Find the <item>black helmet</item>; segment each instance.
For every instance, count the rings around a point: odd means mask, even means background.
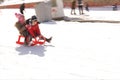
[[[31,17],[31,20],[37,20],[37,17],[35,15]]]
[[[26,20],[26,24],[31,24],[31,18],[30,18]]]

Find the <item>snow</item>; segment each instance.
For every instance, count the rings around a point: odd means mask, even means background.
[[[66,22],[62,20],[60,21],[55,21],[45,22],[40,24],[40,28],[44,36],[48,37],[53,36],[53,39],[51,43],[46,43],[46,46],[36,46],[28,47],[20,45],[19,45],[15,43],[18,38],[19,34],[17,30],[14,26],[14,24],[17,20],[14,15],[15,12],[19,12],[19,10],[15,9],[5,9],[0,11],[0,23],[1,21],[0,34],[1,37],[0,42],[0,80],[37,80],[35,79],[41,80],[45,79],[50,80],[58,80],[56,79],[63,80],[71,79],[78,80],[119,80],[120,78],[119,74],[120,74],[120,41],[120,24],[116,23],[90,23],[70,22]],[[87,12],[86,11],[84,16],[82,15],[70,15],[70,9],[64,9],[65,13],[66,16],[87,19],[93,19],[120,20],[119,15],[119,11],[113,12],[115,11],[99,11],[99,13],[105,13],[103,14],[98,14],[98,11],[93,11]],[[26,19],[35,14],[34,10],[32,9],[26,9],[25,16],[26,14]]]
[[[91,10],[88,12],[84,10],[84,12],[85,14],[80,16],[79,13],[78,9],[76,7],[76,15],[71,15],[70,12],[71,14],[71,10],[69,8],[65,9],[65,13],[66,11],[65,16],[68,16],[72,18],[80,18],[84,20],[109,20],[116,21],[120,21],[120,18],[118,14],[120,13],[120,9],[119,11],[120,7],[119,5],[118,7],[118,11],[112,11],[112,7],[108,6],[103,6],[105,7],[92,7],[88,8]]]

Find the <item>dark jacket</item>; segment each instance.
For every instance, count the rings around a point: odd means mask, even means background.
[[[82,4],[82,0],[78,0],[78,4]]]
[[[76,1],[74,0],[72,3],[72,9],[75,9],[76,5]]]
[[[23,15],[23,11],[25,10],[25,4],[24,3],[20,5],[20,11]]]
[[[25,24],[21,24],[19,21],[15,23],[15,26],[18,30],[20,34],[22,34],[24,30],[25,32],[26,29]]]

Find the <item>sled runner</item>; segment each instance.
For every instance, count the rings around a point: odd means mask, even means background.
[[[46,40],[41,39],[41,40],[36,38],[32,38],[32,42],[31,40],[32,44],[31,42],[30,46],[39,45],[43,45],[44,44]],[[19,34],[18,39],[16,42],[18,44],[23,45],[24,43],[25,42],[21,39],[24,39],[24,36],[20,35]]]

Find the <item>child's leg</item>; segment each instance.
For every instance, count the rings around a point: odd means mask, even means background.
[[[23,31],[22,35],[25,37],[24,42],[25,45],[28,45],[31,39],[29,32],[26,30],[24,31]]]
[[[49,44],[51,42],[52,38],[53,37],[48,38],[44,37],[45,36],[40,35],[39,38],[44,40],[48,42]]]
[[[32,27],[31,29],[28,29],[29,34],[33,37],[35,37],[35,34],[33,30],[32,31]]]

